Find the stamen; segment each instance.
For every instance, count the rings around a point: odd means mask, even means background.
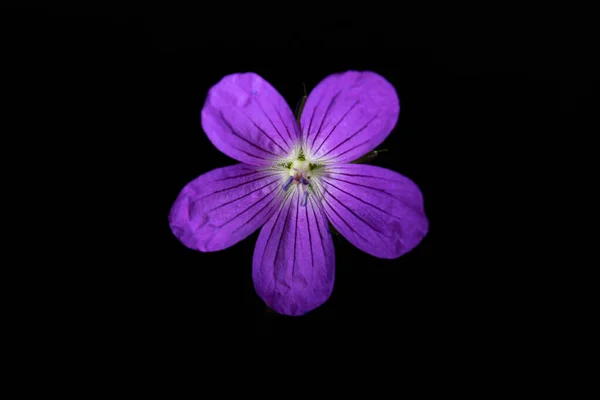
[[[302,200],[301,205],[301,206],[305,207],[307,203],[308,193],[309,195],[308,191],[304,191]]]
[[[290,176],[283,185],[283,190],[286,191],[287,191],[291,184],[293,180],[293,178],[294,177]]]
[[[309,182],[306,178],[302,177],[304,178],[301,178],[301,183],[305,185],[308,185],[309,183]]]

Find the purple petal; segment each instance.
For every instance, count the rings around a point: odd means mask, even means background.
[[[328,174],[320,178],[321,185],[320,190],[323,195],[322,202],[330,222],[350,242],[363,251],[380,258],[396,258],[408,252],[418,245],[428,231],[428,220],[424,212],[423,198],[420,190],[410,179],[390,170],[370,165],[347,164],[330,168]]]
[[[269,307],[281,314],[297,316],[307,313],[324,303],[329,297],[332,291],[334,280],[335,257],[333,244],[326,218],[318,203],[314,202],[313,196],[309,196],[305,207],[300,205],[302,194],[296,190],[287,197],[284,203],[265,225],[259,235],[253,258],[253,280],[256,291]]]
[[[378,74],[371,72],[348,71],[344,73],[331,75],[319,83],[311,92],[306,102],[301,118],[301,125],[304,139],[312,156],[344,162],[355,160],[381,144],[394,127],[398,119],[400,108],[398,96],[393,86]]]
[[[281,174],[270,171],[262,171],[256,167],[242,164],[216,169],[200,176],[186,185],[180,193],[172,207],[169,217],[170,227],[175,236],[187,247],[205,252],[221,250],[231,246],[248,236],[265,223],[280,203],[281,184],[284,178]]]
[[[288,156],[295,140],[299,137],[297,126],[291,110],[281,95],[267,82],[255,73],[243,73],[225,76],[222,80],[211,88],[201,113],[202,127],[213,144],[223,153],[241,162],[253,165],[268,165],[275,159]]]

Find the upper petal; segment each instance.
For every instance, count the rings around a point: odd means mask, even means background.
[[[424,206],[421,191],[410,179],[388,169],[369,165],[347,164],[330,168],[329,173],[319,178],[319,189],[322,195],[322,202],[330,222],[344,237],[361,250],[380,258],[396,258],[408,252],[418,245],[428,231],[428,220],[424,212]]]
[[[305,207],[301,206],[300,192],[296,190],[288,195],[284,203],[265,225],[259,235],[253,258],[253,280],[256,291],[269,307],[281,314],[298,316],[307,313],[324,303],[329,297],[333,289],[335,261],[334,246],[325,216],[318,203],[309,196]]]
[[[262,171],[257,167],[241,164],[217,169],[200,176],[186,185],[177,197],[169,215],[169,224],[174,235],[187,247],[205,252],[221,250],[231,246],[248,236],[265,223],[280,203],[279,195],[283,178],[281,174],[270,171]]]
[[[400,109],[399,98],[393,86],[381,76],[373,72],[348,71],[348,72],[331,75],[322,81],[311,91],[301,116],[302,135],[312,157],[335,160],[339,162],[348,162],[358,158],[382,143],[394,127],[398,119]]]
[[[295,140],[299,137],[298,128],[291,110],[283,98],[271,85],[258,75],[254,73],[240,73],[226,76],[210,89],[201,114],[202,127],[211,141],[220,151],[237,160],[251,165],[266,165],[278,158],[288,156]]]

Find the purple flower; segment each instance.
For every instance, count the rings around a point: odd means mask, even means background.
[[[284,99],[270,84],[254,73],[228,75],[210,89],[201,114],[202,127],[213,144],[221,151],[242,163],[207,172],[186,185],[176,199],[169,216],[170,226],[176,237],[189,248],[206,252],[222,250],[242,240],[262,226],[256,245],[252,262],[252,274],[256,291],[269,307],[281,314],[302,315],[323,304],[331,294],[334,281],[335,255],[328,222],[351,243],[363,251],[379,258],[395,259],[416,247],[429,230],[421,192],[411,180],[393,171],[374,166],[350,163],[381,144],[394,127],[399,117],[399,99],[392,85],[374,72],[349,71],[329,76],[320,82],[308,96],[298,124]]]

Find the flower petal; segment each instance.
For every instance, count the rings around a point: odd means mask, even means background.
[[[306,102],[301,118],[301,125],[304,139],[311,156],[334,160],[338,162],[348,162],[358,158],[381,144],[394,127],[398,119],[400,109],[399,98],[393,86],[378,74],[371,72],[348,71],[344,73],[331,75],[319,83],[311,92]]]
[[[254,165],[268,165],[275,159],[288,156],[295,140],[299,137],[298,128],[291,110],[281,95],[267,82],[255,73],[229,74],[210,89],[205,103],[201,113],[202,127],[213,144],[223,153],[241,162]]]
[[[333,226],[350,242],[363,251],[380,258],[396,258],[408,252],[418,245],[428,231],[428,220],[424,212],[424,206],[421,191],[410,179],[388,169],[369,165],[347,164],[330,168],[329,173],[321,177],[319,190],[323,196],[322,201],[326,213]]]
[[[231,246],[248,236],[265,223],[280,203],[279,197],[283,178],[281,174],[270,171],[262,171],[256,167],[243,164],[239,164],[213,170],[200,176],[186,185],[180,193],[172,207],[169,217],[169,224],[174,235],[187,247],[205,252],[221,250]]]
[[[265,225],[259,235],[253,258],[253,280],[256,291],[269,307],[281,314],[297,316],[307,313],[324,303],[329,297],[333,289],[335,261],[334,246],[325,216],[318,203],[310,195],[305,207],[301,206],[301,193],[297,190],[289,194],[284,203]]]

